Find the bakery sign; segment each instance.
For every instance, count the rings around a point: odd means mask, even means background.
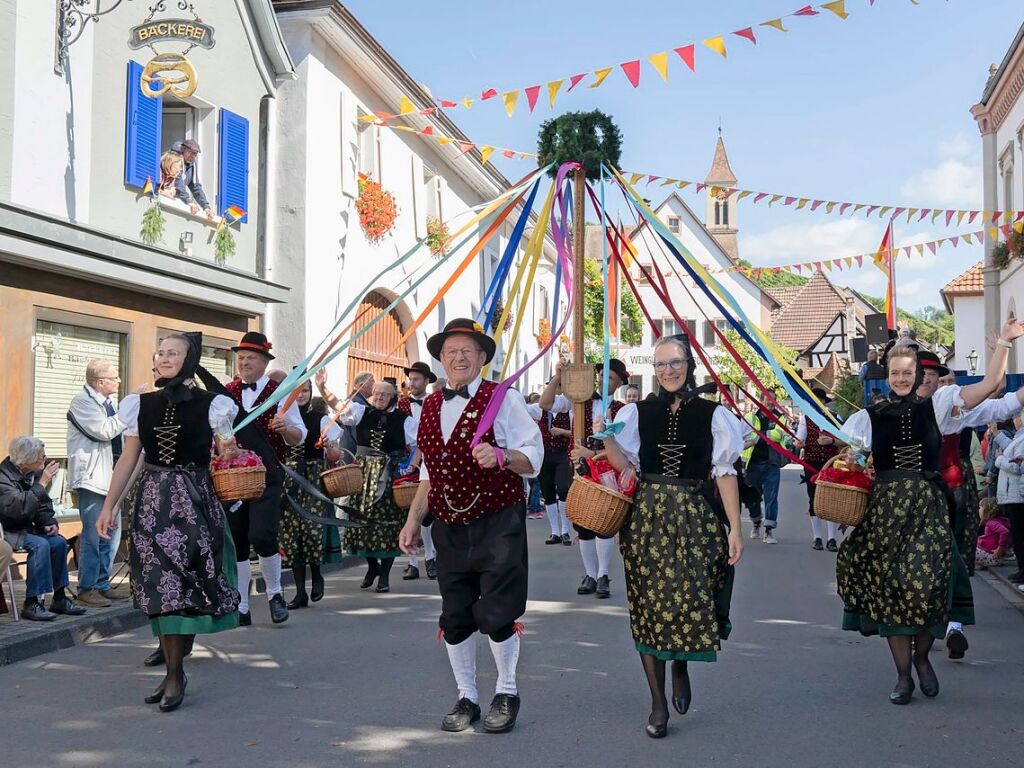
[[[128,45],[133,49],[149,48],[155,55],[144,67],[141,77],[140,87],[143,95],[155,99],[166,93],[181,99],[191,96],[198,87],[198,76],[195,68],[187,56],[196,46],[209,49],[215,45],[214,28],[204,22],[192,11],[194,19],[154,19],[152,14],[163,6],[157,3],[151,10],[150,16],[142,23],[130,29]],[[174,43],[178,50],[159,51],[156,44]],[[192,10],[191,3],[179,3],[179,7],[185,10]]]

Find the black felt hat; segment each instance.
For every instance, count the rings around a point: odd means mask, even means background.
[[[263,355],[269,360],[273,360],[276,358],[270,352],[272,345],[264,334],[254,331],[245,333],[238,345],[231,348],[234,353],[245,350],[258,352]]]
[[[466,335],[472,337],[485,352],[485,363],[489,363],[495,354],[496,344],[494,340],[484,332],[483,326],[469,318],[457,318],[447,323],[443,331],[430,337],[427,342],[427,348],[433,358],[440,360],[441,349],[446,339],[453,335]]]
[[[617,375],[623,384],[628,384],[630,377],[625,365],[621,360],[614,358],[610,358],[609,363],[609,369]],[[597,363],[595,366],[595,371],[600,374],[603,370],[603,363]]]
[[[922,350],[918,350],[917,355],[920,366],[925,369],[937,370],[940,377],[948,375],[951,369],[944,365],[940,359],[935,353]]]
[[[407,368],[403,368],[403,371],[407,376],[414,372],[424,375],[429,383],[434,383],[437,381],[437,377],[426,363],[417,361]]]

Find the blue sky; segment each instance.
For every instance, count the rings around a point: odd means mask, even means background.
[[[588,89],[589,78],[549,109],[544,86],[535,112],[529,114],[523,97],[513,117],[508,118],[498,98],[449,113],[475,142],[533,151],[540,122],[564,111],[600,108],[613,116],[624,134],[622,167],[669,177],[703,179],[710,166],[719,120],[739,187],[810,197],[934,208],[981,208],[980,136],[968,109],[979,100],[990,64],[1000,62],[1024,17],[1020,0],[875,0],[848,0],[846,21],[824,11],[818,17],[786,19],[787,34],[756,24],[799,9],[803,0],[637,2],[522,0],[511,5],[451,0],[434,4],[351,0],[345,4],[411,74],[440,98],[476,97],[489,86],[502,92],[608,66],[616,68],[600,89]],[[878,218],[829,216],[749,204],[750,197],[739,205],[740,255],[756,264],[779,264],[855,255],[876,248],[885,226]],[[936,255],[898,260],[898,304],[908,308],[942,304],[938,291],[947,281],[982,257],[980,247],[945,247]],[[644,60],[639,88],[633,90],[617,64],[664,50],[671,51],[667,85]],[[904,219],[896,227],[897,244],[909,244],[974,230],[978,226],[936,228]],[[881,272],[868,267],[830,275],[837,281],[878,295],[884,291]],[[697,42],[696,73],[690,73],[670,49]],[[701,39],[726,35],[727,60],[699,45]],[[521,177],[528,161],[495,160],[508,177]],[[757,46],[728,33],[752,25],[758,38]],[[703,211],[703,200],[687,189],[682,198],[697,211]],[[647,194],[658,203],[666,191],[655,183]]]

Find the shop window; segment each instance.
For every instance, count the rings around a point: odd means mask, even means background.
[[[34,359],[33,396],[32,401],[33,435],[44,441],[48,456],[52,458],[66,458],[66,414],[71,400],[85,384],[85,368],[90,360],[98,358],[109,359],[118,367],[122,380],[126,379],[126,359],[127,335],[123,333],[39,319],[36,323],[33,349]]]

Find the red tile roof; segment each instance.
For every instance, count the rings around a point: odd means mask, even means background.
[[[823,273],[818,272],[791,297],[787,291],[784,297],[790,299],[774,317],[770,332],[772,337],[776,342],[801,352],[813,344],[827,331],[838,315],[846,310],[846,299]]]
[[[970,268],[956,277],[945,286],[941,291],[943,293],[962,295],[974,295],[983,293],[984,289],[983,275],[982,271],[983,267],[983,261],[979,261]]]

